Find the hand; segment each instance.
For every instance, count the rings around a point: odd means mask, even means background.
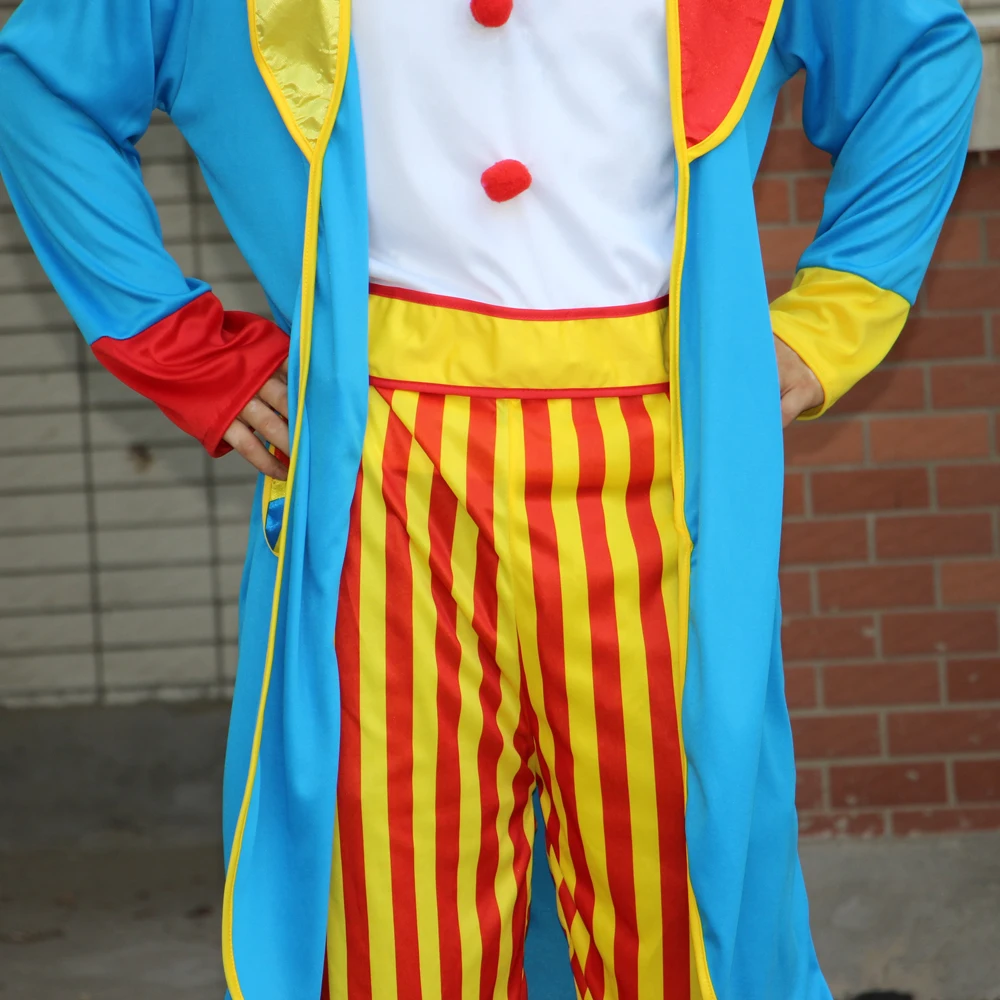
[[[817,377],[796,352],[776,336],[774,338],[780,386],[783,427],[787,427],[804,412],[822,405],[825,399],[825,393]]]
[[[288,365],[287,360],[275,375],[269,379],[243,410],[224,435],[224,440],[259,471],[275,479],[282,480],[287,479],[287,466],[272,454],[256,435],[258,434],[286,456],[290,453],[290,445],[288,421],[288,398],[287,381]]]

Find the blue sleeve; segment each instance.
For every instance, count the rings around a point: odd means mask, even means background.
[[[855,273],[882,288],[914,301],[963,170],[982,65],[979,37],[957,0],[786,0],[775,38],[776,47],[789,72],[806,70],[804,125],[810,141],[833,156],[835,165],[816,239],[801,261],[801,268],[818,267]]]
[[[773,44],[789,75],[805,69],[804,126],[810,140],[833,157],[834,166],[816,238],[801,258],[794,288],[771,305],[773,332],[797,352],[818,378],[824,390],[824,403],[803,417],[818,417],[883,360],[904,327],[924,277],[964,167],[982,64],[979,36],[956,0],[786,0]]]
[[[102,338],[127,339],[180,309],[208,289],[202,282],[186,279],[164,248],[157,213],[143,183],[135,144],[145,131],[155,107],[168,110],[183,73],[186,33],[190,17],[189,0],[23,0],[0,35],[0,173],[39,260],[89,342]]]
[[[187,35],[191,19],[190,0],[24,0],[0,35],[0,173],[38,258],[99,360],[125,383],[156,403],[169,419],[203,443],[212,456],[227,452],[226,429],[288,354],[288,336],[268,319],[244,313],[227,313],[205,283],[185,277],[164,247],[156,209],[143,183],[136,146],[156,107],[169,112],[184,74]]]

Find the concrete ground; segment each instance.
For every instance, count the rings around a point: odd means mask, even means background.
[[[221,1000],[223,989],[218,953],[221,854],[218,848],[123,848],[78,854],[61,851],[0,854],[0,1000]],[[803,854],[812,900],[815,932],[821,959],[838,1000],[869,992],[874,996],[910,995],[916,1000],[1000,1000],[1000,835],[971,835],[963,837],[887,842],[822,842],[805,844]]]

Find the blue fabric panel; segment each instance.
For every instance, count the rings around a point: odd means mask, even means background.
[[[689,243],[681,307],[681,400],[687,475],[685,510],[694,543],[687,678],[683,706],[683,729],[689,765],[687,830],[691,876],[702,919],[711,975],[719,1000],[830,1000],[812,951],[797,858],[797,823],[794,805],[795,767],[781,673],[777,580],[784,468],[777,373],[752,192],[756,155],[753,122],[744,123],[724,145],[693,164],[690,227],[699,237]],[[753,110],[772,112],[765,102]]]
[[[291,499],[281,643],[272,678],[254,800],[259,804],[245,835],[236,884],[234,944],[238,971],[248,1000],[282,997],[291,1000],[317,1000],[322,972],[333,839],[340,732],[339,684],[333,643],[340,578],[367,414],[367,216],[359,92],[352,60],[344,101],[326,160],[315,331],[297,477]],[[248,713],[259,690],[259,647],[271,609],[270,573],[260,573],[261,587],[249,587],[242,611],[239,688],[245,681],[251,691],[235,704],[227,787],[227,819],[233,823],[248,755]],[[294,333],[288,385],[297,386],[300,356]],[[252,558],[272,563],[259,527]]]
[[[963,169],[982,62],[980,39],[956,0],[787,0],[778,26],[774,48],[790,74],[803,67],[807,73],[803,123],[812,142],[832,155],[836,163],[817,237],[799,265],[853,272],[914,302]]]
[[[574,1000],[577,996],[570,965],[567,940],[558,916],[555,887],[547,858],[544,819],[537,793],[533,803],[536,825],[536,835],[533,847],[533,862],[529,927],[525,948],[524,964],[530,1000]]]
[[[208,289],[202,281],[186,279],[163,247],[158,216],[143,183],[134,143],[145,131],[154,107],[169,107],[184,68],[184,45],[192,0],[94,0],[69,4],[56,0],[23,0],[0,35],[0,172],[39,259],[89,343],[102,336],[129,338],[182,307]]]
[[[795,770],[780,654],[780,610],[777,583],[784,466],[777,371],[751,185],[768,136],[776,95],[789,73],[772,52],[766,61],[748,111],[734,133],[722,146],[692,164],[689,239],[681,299],[681,400],[686,472],[685,511],[693,541],[690,632],[682,724],[690,771],[687,828],[691,877],[702,920],[710,972],[718,1000],[830,1000],[811,941],[805,892],[797,855],[797,820],[794,806]]]

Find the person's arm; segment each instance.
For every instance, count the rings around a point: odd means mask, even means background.
[[[818,416],[882,361],[903,328],[922,281],[964,167],[982,60],[979,38],[956,0],[786,0],[775,37],[775,49],[790,74],[805,69],[804,127],[811,142],[832,155],[835,164],[816,238],[802,257],[793,289],[771,305],[774,333],[808,365],[821,384],[826,399],[803,416]]]
[[[204,282],[186,278],[164,248],[157,213],[143,183],[135,144],[146,130],[154,107],[169,111],[184,70],[190,0],[23,0],[0,35],[0,173],[36,254],[98,359],[124,382],[157,404],[170,420],[195,437],[216,457],[230,450],[226,438],[243,453],[252,452],[273,475],[282,470],[260,444],[258,451],[231,429],[265,383],[272,399],[281,387],[272,379],[288,355],[288,336],[273,323],[256,315],[226,311]],[[272,410],[268,423],[280,433]]]

